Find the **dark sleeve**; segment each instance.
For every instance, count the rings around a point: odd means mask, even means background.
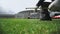
[[[54,0],[51,1],[53,2]]]
[[[36,6],[40,6],[43,2],[45,0],[39,0],[37,4],[36,5]]]

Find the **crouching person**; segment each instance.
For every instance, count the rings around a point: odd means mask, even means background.
[[[40,9],[41,7],[40,14],[40,19],[43,20],[47,20],[51,21],[52,20],[50,16],[50,14],[48,10],[48,7],[51,2],[44,2],[44,0],[39,0],[39,1],[36,6],[38,7],[36,8],[35,11],[37,11],[37,8],[39,8],[39,6],[41,6]]]

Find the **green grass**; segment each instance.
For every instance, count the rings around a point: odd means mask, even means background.
[[[60,34],[60,19],[53,19],[53,21],[42,21],[38,19],[0,19],[0,34]]]

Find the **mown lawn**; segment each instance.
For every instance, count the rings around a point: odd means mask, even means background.
[[[38,19],[0,19],[0,34],[60,34],[60,19],[53,19],[53,21],[42,21]]]

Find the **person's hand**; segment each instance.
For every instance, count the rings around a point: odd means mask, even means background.
[[[35,12],[37,12],[37,8],[35,8]]]
[[[35,10],[36,13],[38,11],[36,10],[40,7],[36,7]]]

